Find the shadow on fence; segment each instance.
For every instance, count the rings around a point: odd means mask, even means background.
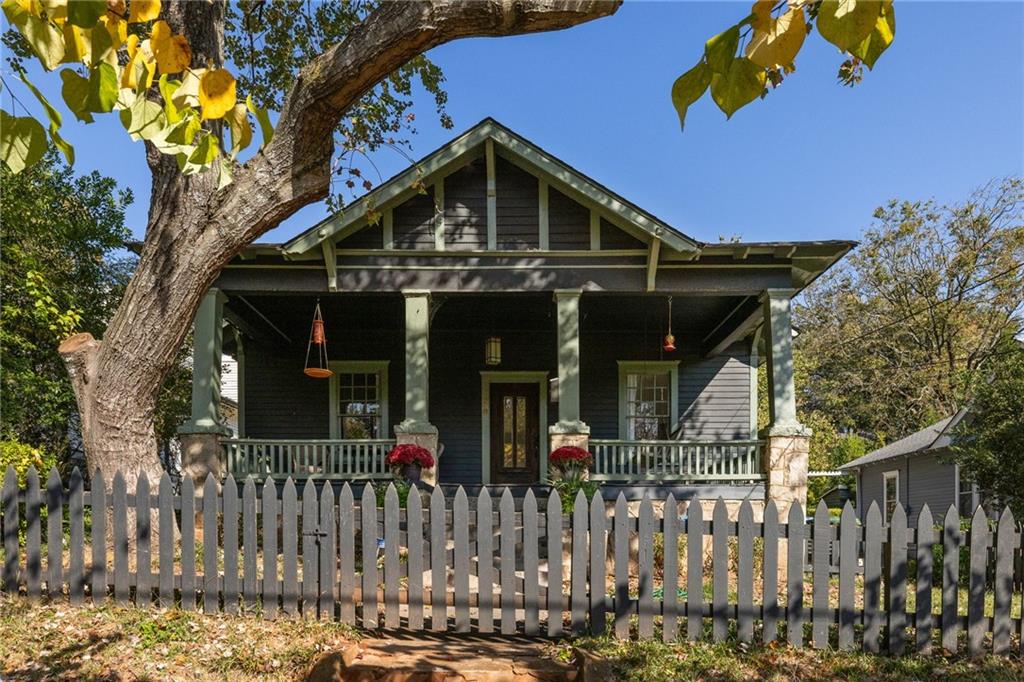
[[[848,504],[835,525],[822,503],[808,524],[799,504],[789,508],[785,524],[771,501],[757,519],[750,501],[744,501],[732,519],[723,500],[715,502],[708,520],[700,501],[644,500],[632,511],[623,496],[609,506],[598,495],[589,503],[581,492],[565,517],[556,491],[542,501],[529,489],[519,505],[507,488],[495,503],[486,487],[472,501],[461,487],[449,500],[438,487],[429,495],[413,492],[404,508],[390,484],[381,509],[367,484],[357,500],[351,485],[317,487],[308,479],[299,494],[291,478],[280,489],[270,480],[259,488],[250,477],[240,486],[229,476],[222,487],[210,476],[200,492],[187,477],[177,492],[165,474],[153,491],[144,476],[130,494],[120,473],[108,489],[98,471],[88,492],[77,469],[65,487],[54,470],[43,488],[34,469],[21,490],[13,469],[7,469],[3,487],[3,592],[32,598],[68,596],[73,604],[115,602],[276,618],[280,615],[335,619],[369,629],[545,636],[611,632],[617,637],[769,641],[784,637],[792,645],[902,653],[909,647],[926,654],[936,642],[955,653],[964,632],[969,654],[1008,654],[1023,622],[1010,614],[1015,585],[1019,585],[1021,534],[1008,508],[993,525],[979,508],[965,532],[952,506],[937,527],[926,505],[913,529],[900,505],[887,523],[873,503],[862,525]],[[966,552],[966,614],[959,603],[961,554]]]

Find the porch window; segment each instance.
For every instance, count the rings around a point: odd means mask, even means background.
[[[664,440],[670,437],[678,416],[678,363],[674,361],[643,362],[619,361],[619,392],[620,438],[624,440]]]
[[[883,473],[884,484],[883,489],[883,498],[886,520],[891,519],[893,513],[899,501],[899,470],[894,470]]]
[[[377,439],[389,437],[388,407],[387,403],[388,389],[388,361],[371,361],[355,362],[344,361],[330,363],[334,374],[331,380],[331,419],[330,436],[336,439]]]

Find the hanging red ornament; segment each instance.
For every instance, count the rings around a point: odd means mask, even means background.
[[[313,378],[329,378],[333,373],[328,367],[327,346],[324,323],[320,306],[318,299],[316,306],[312,323],[304,370],[305,374]],[[313,353],[314,347],[317,351]]]
[[[675,343],[675,338],[672,332],[672,299],[671,295],[668,299],[668,331],[663,341],[663,350],[670,353],[676,351],[677,347]]]

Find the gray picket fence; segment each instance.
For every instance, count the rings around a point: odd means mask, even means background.
[[[794,646],[833,647],[899,654],[909,649],[927,653],[935,644],[954,652],[965,641],[969,654],[1005,654],[1019,647],[1022,619],[1010,613],[1020,563],[1021,535],[1009,509],[993,524],[979,508],[965,532],[955,509],[950,508],[938,527],[926,506],[914,530],[898,505],[887,524],[874,504],[861,525],[848,504],[837,525],[830,522],[828,510],[821,504],[808,524],[799,505],[793,505],[784,524],[771,502],[758,523],[748,501],[730,521],[726,503],[718,499],[707,520],[701,503],[691,500],[683,511],[671,495],[660,505],[645,497],[634,515],[621,495],[611,508],[598,495],[589,503],[581,492],[567,516],[555,491],[541,503],[531,489],[519,501],[505,488],[496,504],[485,488],[472,501],[461,487],[450,500],[437,488],[429,496],[412,492],[404,509],[392,484],[380,509],[373,489],[365,485],[358,500],[347,482],[339,490],[307,480],[300,495],[289,478],[280,489],[269,480],[260,489],[250,477],[240,488],[230,476],[221,488],[211,476],[199,496],[187,477],[177,492],[165,474],[153,490],[143,477],[131,494],[119,473],[108,491],[98,471],[88,492],[77,469],[66,488],[54,470],[43,487],[32,469],[22,490],[13,469],[7,470],[2,491],[3,531],[2,591],[35,599],[69,597],[72,604],[105,602],[253,615],[328,618],[367,628],[559,636],[589,633],[628,637],[751,642],[784,639]],[[959,605],[962,562],[966,561],[966,610]]]

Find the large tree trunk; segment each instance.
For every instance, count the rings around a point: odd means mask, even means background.
[[[139,262],[102,342],[86,334],[69,338],[59,347],[71,375],[81,417],[82,435],[90,471],[101,470],[109,486],[115,471],[122,470],[131,491],[141,471],[154,482],[161,473],[153,427],[156,399],[202,299],[223,268],[244,247],[302,207],[328,196],[334,128],[345,111],[376,83],[411,58],[435,46],[466,36],[501,36],[565,28],[616,12],[619,3],[599,0],[470,0],[463,2],[385,2],[340,44],[331,48],[303,69],[286,99],[272,142],[234,172],[234,183],[218,192],[214,173],[182,177],[173,158],[147,148],[152,184],[148,224]],[[175,31],[186,35],[193,49],[194,63],[223,63],[223,4],[183,0],[165,4],[164,16]]]

